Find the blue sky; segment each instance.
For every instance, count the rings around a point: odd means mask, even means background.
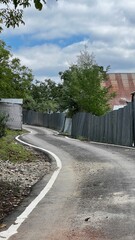
[[[73,63],[75,63],[76,59],[80,52],[87,45],[89,53],[94,53],[97,63],[105,67],[111,65],[110,72],[135,72],[135,0],[101,0],[57,0],[59,1],[52,0],[48,0],[47,4],[41,12],[36,10],[33,6],[24,11],[24,17],[25,25],[20,25],[20,27],[15,29],[6,29],[2,32],[1,37],[9,46],[11,46],[14,57],[18,57],[22,63],[32,69],[36,79],[42,81],[47,78],[50,78],[58,83],[60,81],[58,73],[65,70]]]

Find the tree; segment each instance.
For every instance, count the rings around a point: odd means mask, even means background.
[[[9,48],[7,48],[5,43],[2,41],[0,41],[0,97],[1,97],[5,96],[9,91],[10,93],[10,81],[12,74],[12,72],[9,65],[10,65],[9,63],[9,59],[11,56],[11,52],[10,54]]]
[[[32,86],[31,95],[35,102],[35,105],[33,105],[34,109],[33,110],[44,112],[48,112],[48,113],[56,111],[60,111],[60,103],[61,85],[59,84],[57,84],[50,79],[47,79],[42,82],[38,82],[37,80],[36,84],[33,84]]]
[[[20,60],[16,58],[12,58],[12,53],[11,55],[10,50],[3,41],[0,41],[0,98],[24,98],[28,95],[29,95],[33,79],[34,79],[34,76],[32,75],[32,71],[28,68],[22,65],[21,66]]]
[[[31,88],[34,77],[32,73],[32,70],[25,66],[20,64],[22,63],[20,61],[18,58],[14,58],[13,60],[12,58],[10,65],[12,72],[12,87],[14,91],[14,94],[13,93],[12,94],[12,98],[15,94],[16,97],[20,98],[26,98],[30,93]]]
[[[83,111],[90,112],[96,115],[102,115],[108,111],[109,111],[110,107],[109,106],[109,100],[115,95],[109,92],[110,87],[104,87],[103,83],[108,80],[107,79],[108,75],[107,74],[109,67],[107,67],[104,71],[104,68],[96,63],[94,56],[89,54],[87,50],[86,48],[85,50],[81,52],[79,56],[78,55],[77,63],[69,67],[69,69],[61,73],[60,74],[61,78],[63,81],[63,87],[64,91],[63,98],[63,102],[65,105],[64,107],[68,109],[69,113],[71,116],[75,113],[79,111]]]
[[[0,22],[4,23],[7,26],[5,27],[10,27],[10,26],[14,27],[19,26],[20,23],[23,23],[24,25],[23,17],[23,13],[24,9],[30,7],[31,5],[31,1],[29,0],[1,0],[0,3],[3,4],[3,8],[0,9]],[[47,2],[46,0],[33,0],[34,5],[37,10],[42,10],[44,4],[48,3]]]
[[[73,90],[72,88],[73,80],[72,82],[73,76],[72,76],[74,73],[75,68],[76,70],[76,66],[74,65],[72,65],[69,69],[64,71],[65,72],[60,72],[59,74],[63,83],[62,84],[63,92],[62,90],[61,101],[61,108],[62,110],[67,112],[67,113],[70,117],[75,113],[80,111],[80,109],[76,99],[75,98],[74,92],[71,90]]]

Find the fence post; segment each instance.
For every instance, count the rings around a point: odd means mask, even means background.
[[[131,93],[132,99],[132,122],[133,136],[133,145],[135,148],[135,92],[133,92]]]

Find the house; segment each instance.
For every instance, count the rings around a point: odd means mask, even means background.
[[[112,110],[118,109],[126,105],[127,105],[127,103],[132,101],[132,98],[131,93],[135,91],[135,73],[109,73],[108,76],[108,80],[105,84],[107,87],[111,85],[112,86],[111,91],[112,93],[112,91],[116,93],[116,97],[110,101],[111,108],[114,109]]]
[[[23,99],[7,99],[1,98],[0,101],[0,113],[3,113],[7,115],[8,116],[8,120],[6,124],[9,129],[20,130],[22,129],[22,109]]]

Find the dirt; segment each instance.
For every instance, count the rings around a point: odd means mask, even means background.
[[[5,166],[5,162],[3,162],[3,168],[1,166],[0,185],[0,229],[2,229],[6,226],[3,224],[4,220],[4,218],[10,214],[22,201],[23,199],[29,195],[32,189],[33,185],[35,185],[45,174],[49,173],[50,168],[51,164],[49,163],[49,159],[46,155],[41,152],[34,151],[37,157],[36,163],[35,161],[27,164],[26,163],[22,163],[24,170],[23,174],[17,175],[20,174],[16,170],[18,167],[17,162],[14,166],[15,171],[13,173],[12,169],[9,169],[9,165],[7,166],[8,172],[12,171],[12,174],[5,178],[4,177],[3,175],[5,174],[4,170]],[[28,178],[28,171],[26,176],[26,172],[25,171],[29,169],[30,173]],[[44,167],[41,172],[41,170],[42,165]],[[14,179],[17,179],[18,176],[19,180],[19,181]],[[30,163],[30,168],[28,167]],[[31,185],[29,184],[31,181]]]

